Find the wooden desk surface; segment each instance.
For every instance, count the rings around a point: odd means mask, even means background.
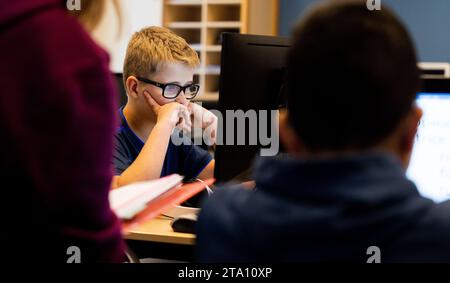
[[[183,233],[173,232],[170,223],[171,219],[166,217],[161,216],[124,231],[124,238],[128,240],[134,240],[156,242],[173,244],[190,245],[194,245],[196,237],[194,234]]]

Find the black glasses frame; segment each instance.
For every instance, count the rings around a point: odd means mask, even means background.
[[[200,85],[196,84],[191,84],[184,86],[172,83],[165,84],[153,81],[153,80],[148,79],[140,77],[136,77],[139,81],[153,85],[162,89],[162,94],[164,98],[170,99],[174,99],[178,97],[182,91],[186,95],[186,88],[187,89],[193,86],[197,86],[197,90],[194,95],[190,96],[186,96],[186,98],[186,99],[190,100],[196,97],[200,89]],[[169,86],[176,86],[180,89],[178,93],[173,97],[166,96],[165,94],[166,88]]]

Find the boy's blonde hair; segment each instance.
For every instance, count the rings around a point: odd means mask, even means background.
[[[194,68],[199,65],[199,59],[198,55],[188,44],[185,40],[168,29],[160,27],[147,27],[135,33],[132,37],[128,45],[124,64],[123,77],[125,85],[128,76],[150,76],[158,71],[161,65],[168,62],[180,62]]]

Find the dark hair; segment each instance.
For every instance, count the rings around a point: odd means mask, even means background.
[[[356,149],[365,149],[375,145],[391,134],[412,107],[419,85],[419,74],[414,47],[406,29],[391,11],[384,6],[381,11],[369,11],[365,1],[334,1],[319,5],[309,12],[298,25],[293,34],[293,44],[288,57],[288,77],[287,81],[289,121],[305,145],[312,151]]]

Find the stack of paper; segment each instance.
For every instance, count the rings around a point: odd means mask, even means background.
[[[180,185],[183,179],[180,175],[175,174],[173,175],[156,180],[131,184],[111,191],[109,197],[111,207],[119,218],[125,220],[130,220],[137,214],[146,208],[148,203],[164,194],[171,189]]]

